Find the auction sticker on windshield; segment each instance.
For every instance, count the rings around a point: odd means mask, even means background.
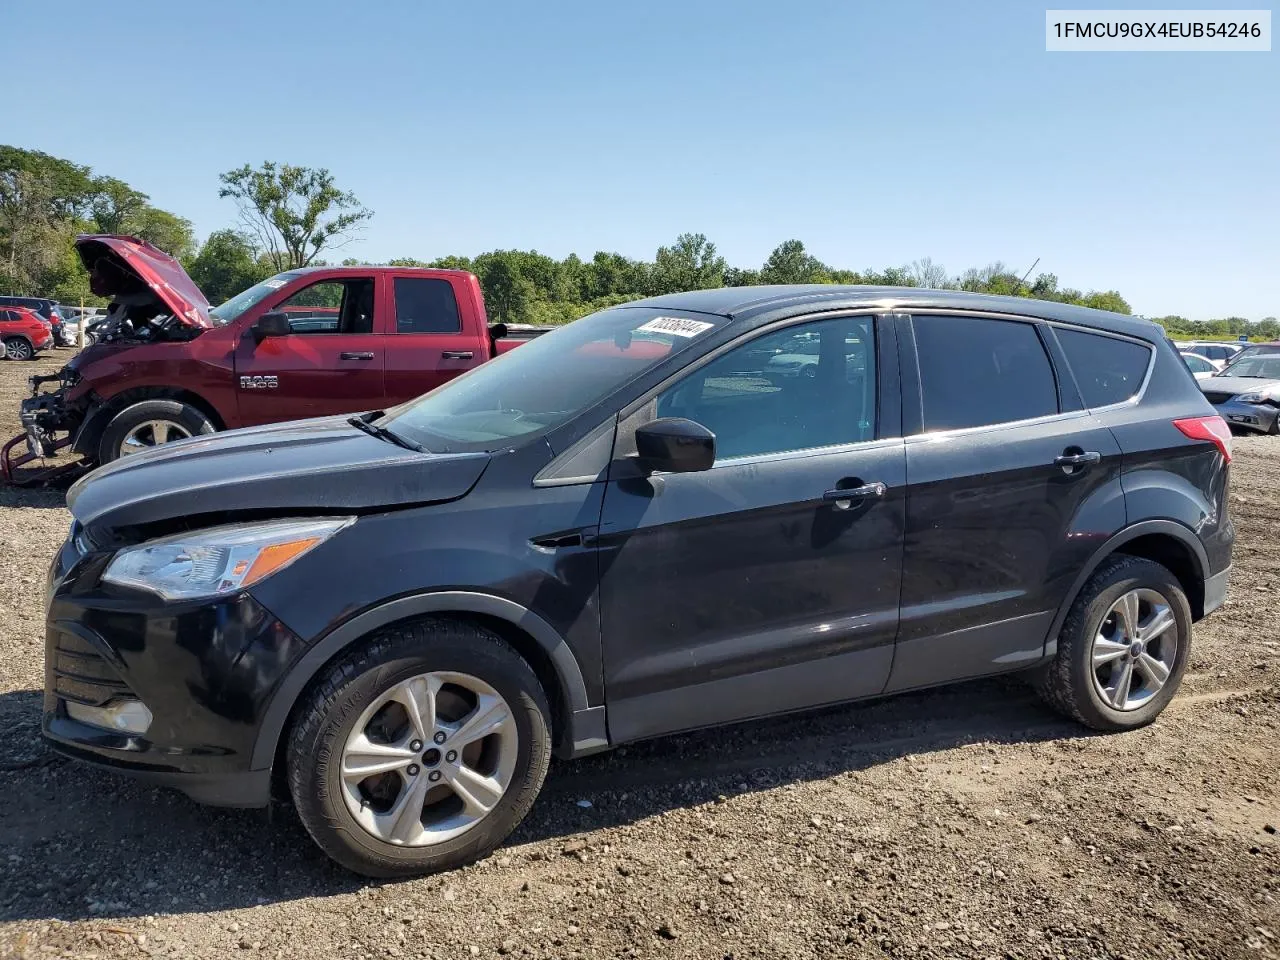
[[[646,332],[666,334],[688,338],[695,337],[713,327],[713,323],[673,317],[657,317],[637,328],[635,332]]]

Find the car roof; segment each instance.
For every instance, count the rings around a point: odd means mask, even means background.
[[[715,314],[734,320],[758,317],[764,313],[777,318],[819,311],[873,307],[886,310],[952,309],[1010,314],[1079,325],[1148,339],[1166,339],[1163,329],[1152,321],[1116,313],[1060,303],[1020,297],[1000,296],[961,291],[879,286],[807,284],[789,285],[729,287],[662,295],[630,303],[624,306],[678,310]]]

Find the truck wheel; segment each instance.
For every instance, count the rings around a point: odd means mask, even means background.
[[[552,747],[547,696],[529,665],[507,644],[491,632],[468,622],[428,618],[387,627],[329,667],[301,702],[287,744],[288,785],[300,819],[316,843],[334,860],[351,870],[372,877],[402,877],[458,867],[487,855],[512,832],[529,810],[546,776]]]
[[[98,463],[102,464],[176,440],[215,432],[215,427],[203,413],[193,406],[176,401],[156,399],[139,402],[125,408],[110,421],[103,432],[99,445]]]
[[[4,356],[10,360],[30,360],[34,358],[35,354],[31,344],[25,339],[21,337],[11,337],[4,340]]]
[[[1041,697],[1058,711],[1093,729],[1108,731],[1130,730],[1151,722],[1171,700],[1186,668],[1193,620],[1187,598],[1175,577],[1163,565],[1140,558],[1118,555],[1104,562],[1083,588],[1063,624],[1055,659],[1035,679]]]

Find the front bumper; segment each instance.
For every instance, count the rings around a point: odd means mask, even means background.
[[[1243,403],[1236,400],[1231,400],[1214,406],[1216,411],[1231,425],[1262,432],[1268,432],[1274,430],[1280,415],[1280,407],[1267,403],[1255,404]]]
[[[266,702],[301,649],[301,640],[248,594],[182,604],[167,603],[152,594],[100,584],[100,578],[111,554],[82,554],[68,539],[49,572],[43,733],[53,748],[68,756],[180,789],[199,802],[231,806],[264,806],[270,799],[271,768],[252,769],[252,754]],[[140,735],[82,723],[68,715],[68,702],[100,707],[124,699],[140,699],[152,713],[151,725]]]

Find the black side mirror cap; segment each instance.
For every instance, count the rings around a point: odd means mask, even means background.
[[[682,418],[662,418],[645,424],[636,430],[635,439],[640,465],[649,473],[658,471],[674,473],[697,472],[710,469],[714,463],[716,446],[715,435],[704,426],[694,421]]]
[[[281,311],[272,311],[263,314],[256,322],[252,328],[256,342],[260,343],[266,338],[290,335],[291,331],[288,315]]]

